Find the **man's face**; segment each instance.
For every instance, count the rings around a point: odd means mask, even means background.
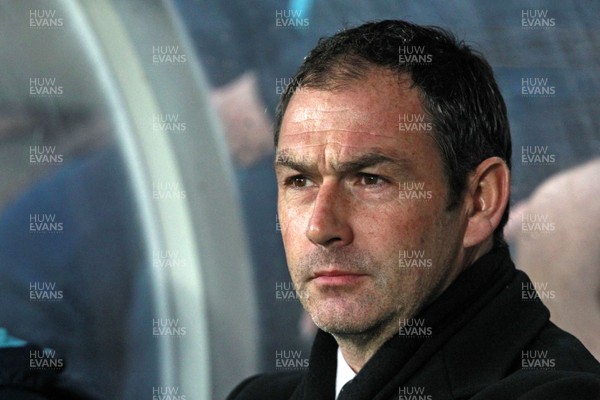
[[[278,183],[278,213],[290,274],[304,306],[319,328],[334,334],[355,334],[398,329],[398,320],[413,317],[422,307],[444,290],[460,271],[462,242],[466,221],[462,208],[446,211],[448,189],[441,159],[424,116],[418,90],[410,87],[409,79],[401,79],[387,70],[374,69],[367,76],[338,91],[303,89],[294,93],[283,118],[275,163]]]

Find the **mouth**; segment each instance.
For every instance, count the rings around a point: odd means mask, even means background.
[[[319,285],[332,286],[343,286],[355,284],[368,275],[349,271],[334,269],[332,270],[323,270],[315,272],[311,278],[315,283]]]

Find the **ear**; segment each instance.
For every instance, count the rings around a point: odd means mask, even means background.
[[[508,202],[510,187],[510,172],[504,160],[498,157],[491,157],[481,162],[477,168],[469,175],[468,191],[466,195],[465,202],[467,213],[467,225],[463,241],[464,248],[472,247],[482,243],[493,235],[494,230],[498,227]]]

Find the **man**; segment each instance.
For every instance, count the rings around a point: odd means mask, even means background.
[[[530,280],[513,266],[501,232],[508,217],[511,141],[504,103],[487,61],[442,30],[398,21],[381,21],[346,30],[320,42],[306,59],[281,100],[275,138],[277,152],[275,164],[279,190],[278,213],[291,277],[303,305],[319,329],[312,349],[308,371],[255,376],[238,385],[229,399],[497,399],[600,398],[600,366],[577,339],[553,325]]]

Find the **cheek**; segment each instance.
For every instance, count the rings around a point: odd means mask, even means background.
[[[423,245],[428,229],[433,223],[435,219],[435,214],[431,211],[427,210],[416,204],[400,204],[397,202],[394,204],[387,204],[382,207],[372,208],[364,208],[355,214],[353,225],[355,229],[359,234],[362,230],[362,235],[357,235],[358,237],[363,236],[386,246],[391,246],[396,249]]]
[[[422,286],[441,260],[438,250],[443,234],[437,222],[438,214],[419,209],[419,207],[399,207],[389,213],[384,212],[368,215],[363,219],[355,221],[356,241],[356,246],[367,251],[378,260],[379,264],[382,268],[379,278],[389,281],[379,283],[395,286],[397,291],[411,293],[418,287]]]
[[[296,207],[290,207],[285,200],[280,197],[278,204],[278,218],[279,227],[288,260],[295,252],[299,251],[298,248],[302,246],[302,242],[307,240],[305,233],[310,215],[306,207],[302,208]]]

